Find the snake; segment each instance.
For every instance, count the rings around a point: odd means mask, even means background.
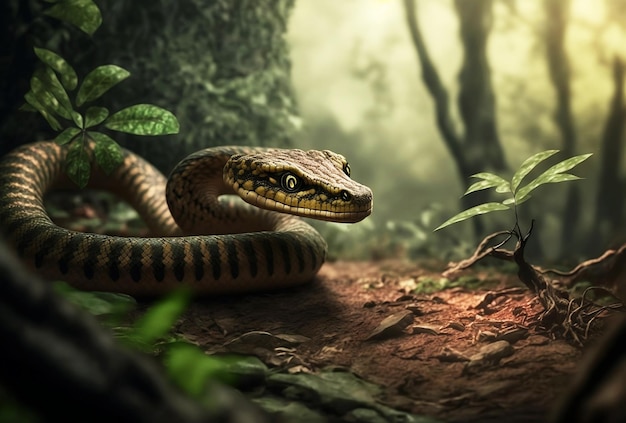
[[[371,189],[353,180],[350,175],[350,167],[344,156],[328,150],[310,150],[233,146],[207,148],[191,154],[178,163],[167,178],[145,159],[123,148],[123,162],[109,174],[92,164],[88,187],[112,192],[135,209],[151,232],[148,237],[127,237],[75,231],[56,225],[45,209],[45,195],[54,189],[67,189],[73,185],[67,175],[69,146],[49,141],[39,141],[18,147],[0,159],[0,233],[27,267],[50,280],[62,280],[81,290],[116,292],[139,296],[161,295],[183,286],[198,294],[235,294],[297,286],[313,280],[326,259],[327,245],[323,236],[301,217],[354,224],[371,214],[373,201]]]

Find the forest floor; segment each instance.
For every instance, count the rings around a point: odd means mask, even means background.
[[[289,421],[326,421],[381,422],[385,421],[496,422],[505,419],[509,422],[541,422],[552,411],[576,370],[583,350],[561,340],[555,340],[533,330],[530,324],[542,308],[528,291],[517,283],[514,275],[481,271],[479,276],[465,277],[466,285],[483,285],[479,287],[460,286],[444,289],[437,285],[441,279],[437,265],[394,260],[376,262],[335,262],[325,264],[313,284],[285,291],[199,301],[193,304],[175,330],[208,352],[232,352],[256,355],[280,376],[269,377],[260,385],[243,386],[248,394]],[[483,301],[489,293],[500,293],[492,303]],[[274,398],[268,407],[267,397]]]
[[[445,264],[440,262],[384,259],[377,261],[340,261],[325,263],[313,283],[296,288],[273,292],[195,300],[173,329],[175,333],[211,354],[232,353],[258,357],[257,364],[242,373],[236,386],[265,409],[272,412],[277,422],[421,422],[542,422],[554,410],[580,364],[584,349],[537,331],[534,324],[542,308],[538,301],[518,280],[516,274],[482,266],[450,281],[441,277]],[[127,232],[114,225],[114,232]]]

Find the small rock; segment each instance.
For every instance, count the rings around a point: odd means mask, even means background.
[[[497,335],[495,332],[485,330],[479,332],[477,338],[478,342],[488,342],[493,341],[496,339]]]
[[[549,344],[550,340],[548,337],[540,335],[530,335],[527,340],[529,346],[530,345],[537,346],[541,346]]]
[[[507,341],[512,344],[516,343],[518,341],[527,337],[528,335],[528,329],[521,327],[512,328],[497,335],[495,340],[502,340]]]
[[[435,358],[442,362],[454,362],[469,361],[470,359],[465,355],[459,351],[453,348],[445,346],[442,350],[440,354],[434,357]]]
[[[470,374],[475,372],[480,369],[489,365],[496,364],[503,358],[511,355],[514,353],[514,349],[509,342],[502,340],[485,345],[478,352],[470,357],[470,361],[465,366],[463,370],[463,374]]]
[[[502,340],[485,345],[480,348],[479,352],[471,356],[470,359],[472,361],[492,361],[496,362],[505,357],[509,356],[513,354],[514,350],[510,343],[506,341]]]

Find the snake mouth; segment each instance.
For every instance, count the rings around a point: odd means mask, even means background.
[[[246,202],[262,209],[319,220],[343,223],[356,223],[363,220],[371,214],[373,208],[372,203],[371,194],[365,198],[357,197],[352,197],[351,202],[340,207],[335,210],[321,208],[323,203],[313,202],[305,202],[309,206],[297,206],[286,204],[239,187],[236,191],[239,196]]]

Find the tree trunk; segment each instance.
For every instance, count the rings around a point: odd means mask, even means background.
[[[464,58],[459,76],[460,88],[458,103],[461,116],[465,127],[464,150],[472,172],[484,171],[486,169],[500,171],[507,169],[497,130],[495,107],[495,97],[491,81],[491,75],[487,55],[487,43],[492,24],[492,0],[474,1],[456,0],[455,4],[460,20],[460,33],[463,46]]]
[[[460,89],[458,104],[465,129],[463,136],[457,133],[450,115],[448,94],[431,59],[419,28],[414,0],[405,0],[404,5],[408,28],[422,69],[422,79],[435,104],[437,124],[445,143],[455,162],[462,186],[467,186],[470,175],[486,170],[499,171],[507,168],[497,130],[495,110],[495,100],[487,57],[487,42],[492,20],[491,10],[492,4],[491,0],[479,1],[456,0],[455,4],[460,20],[460,34],[464,49],[464,61],[459,75]],[[461,198],[463,209],[488,201],[488,193],[483,190]],[[483,236],[484,230],[480,219],[473,219],[475,235]]]
[[[626,114],[624,100],[624,62],[616,57],[613,63],[613,69],[614,93],[611,101],[609,113],[605,126],[602,141],[600,156],[600,173],[598,183],[594,226],[590,238],[598,241],[589,245],[590,253],[595,252],[595,248],[605,246],[610,240],[611,235],[619,228],[622,218],[624,205],[623,190],[623,185],[620,181],[619,171],[623,153],[624,118]]]
[[[546,52],[549,74],[556,93],[557,102],[554,120],[561,134],[562,142],[562,151],[566,157],[572,157],[576,152],[576,136],[571,108],[570,71],[568,59],[565,49],[565,35],[568,23],[567,18],[570,6],[570,0],[544,0],[546,25],[545,30]],[[567,187],[567,196],[563,211],[561,242],[562,246],[572,246],[575,241],[574,237],[578,233],[577,228],[580,216],[579,210],[580,202],[580,194],[576,185],[572,184]]]
[[[14,26],[28,29],[17,36],[9,25],[0,30],[2,44],[0,52],[13,48],[16,54],[8,55],[7,69],[0,61],[0,70],[10,78],[4,87],[0,81],[0,94],[6,94],[0,102],[0,123],[7,122],[1,129],[0,140],[14,140],[22,143],[35,141],[34,125],[23,121],[31,118],[46,123],[34,113],[17,112],[28,86],[35,60],[33,45],[50,49],[62,55],[83,77],[96,66],[112,63],[126,68],[131,74],[130,78],[104,95],[98,105],[106,107],[113,112],[133,104],[152,103],[174,112],[180,122],[181,134],[159,137],[158,142],[151,138],[118,133],[114,133],[115,140],[146,158],[164,172],[168,172],[181,158],[191,152],[208,146],[225,144],[288,146],[297,130],[295,123],[298,111],[291,83],[289,51],[285,35],[294,0],[179,0],[171,2],[156,2],[149,0],[123,1],[97,1],[104,21],[92,38],[43,14],[43,9],[50,7],[49,3],[32,0],[4,0],[0,9],[0,23],[14,16],[18,21]],[[46,138],[52,134],[48,127]]]

